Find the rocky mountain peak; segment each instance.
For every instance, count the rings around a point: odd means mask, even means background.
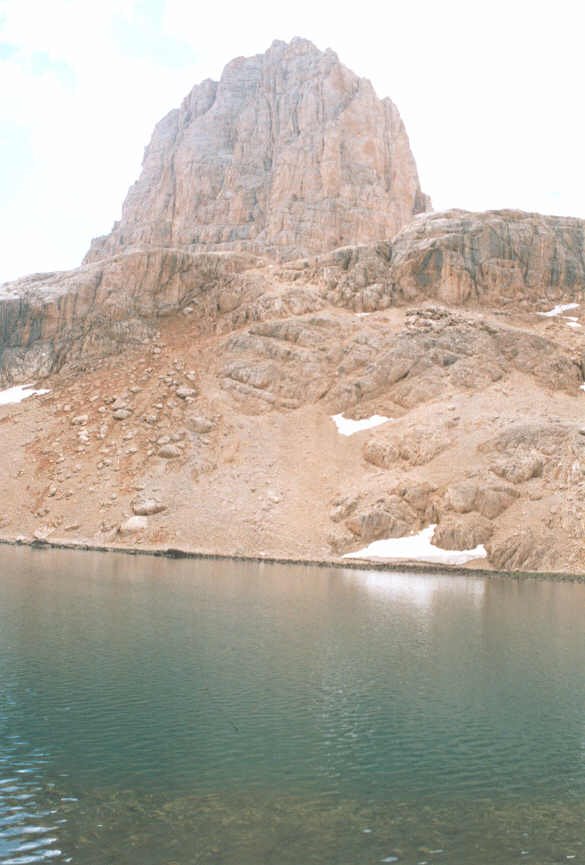
[[[109,235],[94,240],[85,262],[97,261],[128,250],[152,246],[185,247],[192,251],[237,250],[270,255],[287,259],[318,253],[349,243],[366,243],[392,237],[417,213],[430,209],[430,201],[421,191],[416,166],[399,112],[390,99],[379,99],[368,79],[360,78],[341,64],[333,50],[320,51],[308,40],[296,38],[289,43],[275,40],[265,54],[234,59],[226,66],[219,82],[207,80],[194,87],[178,109],[172,111],[157,124],[144,156],[141,176],[128,192],[121,219]]]

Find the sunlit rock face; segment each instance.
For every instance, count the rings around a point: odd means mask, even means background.
[[[430,209],[430,201],[421,191],[416,166],[400,114],[390,99],[379,99],[369,81],[359,77],[341,64],[333,50],[321,52],[308,40],[295,39],[289,44],[276,40],[265,54],[235,59],[227,65],[219,82],[207,80],[193,88],[179,109],[173,110],[159,122],[145,153],[141,175],[127,195],[121,220],[108,236],[95,239],[85,261],[90,262],[145,245],[189,247],[193,250],[244,250],[291,259],[351,243],[365,243],[392,237],[417,213]]]
[[[578,310],[585,281],[585,221],[511,211],[474,213],[457,210],[418,215],[390,241],[341,247],[319,255],[276,264],[271,256],[232,251],[195,252],[189,247],[147,246],[92,262],[68,272],[27,276],[0,287],[0,383],[22,382],[57,371],[66,365],[84,363],[151,341],[161,318],[191,307],[200,333],[228,333],[252,324],[264,332],[255,333],[253,355],[263,338],[271,346],[280,335],[282,318],[342,308],[364,315],[396,307],[415,305],[409,313],[408,338],[390,341],[395,370],[389,378],[380,344],[360,336],[360,355],[370,357],[367,393],[396,381],[401,389],[413,386],[413,370],[433,365],[439,346],[454,356],[464,344],[466,357],[475,356],[481,345],[484,361],[477,373],[462,371],[468,362],[442,368],[442,382],[456,370],[458,378],[476,384],[513,360],[514,366],[562,388],[576,388],[582,380],[581,363],[566,359],[553,366],[550,352],[567,354],[563,346],[550,348],[540,333],[510,331],[454,315],[455,308],[538,313],[534,325],[553,321],[579,329],[581,325],[563,315]],[[335,327],[316,340],[314,323],[303,322],[299,334],[286,336],[286,341],[306,341],[311,350],[323,342],[323,348],[302,375],[290,360],[283,373],[297,399],[305,400],[314,391],[306,385],[313,379],[316,394],[332,386],[325,374],[326,348],[335,355],[342,340]],[[237,354],[229,376],[240,381],[251,348],[242,333],[235,342],[226,344],[226,352]],[[341,409],[351,405],[366,386],[361,379],[349,389],[343,377],[337,380],[336,391],[344,394]],[[432,339],[436,353],[428,354],[428,339]],[[368,318],[356,318],[367,332]]]
[[[400,286],[403,297],[431,296],[448,304],[531,305],[579,297],[585,285],[585,221],[576,218],[553,216],[510,210],[475,213],[459,209],[419,216],[402,230],[392,243],[392,282]]]

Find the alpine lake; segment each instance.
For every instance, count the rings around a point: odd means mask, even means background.
[[[585,585],[578,583],[202,560],[186,560],[2,546],[0,550],[0,864],[55,863],[87,865],[371,865],[376,863],[484,865],[585,863]]]

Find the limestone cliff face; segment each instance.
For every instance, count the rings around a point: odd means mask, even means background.
[[[195,250],[245,250],[289,259],[317,253],[350,243],[365,243],[390,238],[418,213],[429,209],[431,203],[421,190],[406,132],[396,106],[388,99],[379,100],[370,82],[345,68],[331,49],[323,53],[307,40],[295,39],[290,44],[275,42],[265,54],[231,61],[218,83],[208,80],[194,88],[178,110],[171,111],[157,126],[144,157],[142,173],[127,195],[121,219],[110,235],[93,241],[85,262],[106,258],[127,249],[148,246],[182,246]]]
[[[328,299],[335,304],[358,310],[370,311],[404,303],[432,299],[451,305],[522,308],[537,311],[550,302],[580,300],[585,289],[585,221],[568,217],[546,216],[518,211],[493,211],[482,213],[452,210],[418,216],[390,242],[335,250],[317,258],[310,268],[312,276],[326,286]]]
[[[253,267],[255,260],[253,256],[235,253],[192,254],[187,251],[154,247],[146,252],[130,252],[67,272],[36,274],[0,286],[0,381],[20,381],[52,373],[71,363],[80,368],[98,359],[152,340],[159,319],[194,302],[200,327],[204,330],[209,319],[214,320],[218,312],[217,292],[221,287],[228,295],[235,275]]]
[[[275,265],[272,259],[241,252],[193,252],[187,247],[149,247],[90,263],[70,272],[29,276],[0,288],[0,381],[17,381],[55,372],[68,363],[85,363],[122,350],[130,344],[150,341],[160,318],[190,306],[201,333],[226,333],[252,323],[336,307],[364,313],[433,300],[454,307],[540,312],[559,302],[580,302],[585,288],[585,221],[508,211],[480,213],[452,211],[418,216],[391,241],[339,248],[318,256]]]
[[[46,394],[1,409],[0,527],[41,540],[74,537],[104,544],[131,536],[134,542],[228,553],[319,558],[344,553],[379,538],[400,537],[437,523],[434,544],[463,551],[485,543],[489,567],[585,572],[585,430],[584,425],[585,221],[512,211],[428,213],[402,123],[392,103],[378,100],[370,84],[342,67],[334,54],[297,40],[273,45],[265,55],[229,63],[219,84],[206,81],[159,124],[145,156],[142,176],[128,194],[121,221],[109,236],[95,241],[83,265],[67,273],[37,274],[0,286],[0,387],[50,376]],[[357,420],[382,415],[388,422],[346,441],[332,422],[342,412]]]
[[[405,296],[426,296],[430,290],[439,301],[455,304],[484,303],[493,304],[522,303],[530,305],[536,302],[564,298],[576,293],[580,296],[585,286],[585,221],[576,218],[549,216],[518,211],[495,211],[480,213],[452,210],[415,219],[394,239],[392,246],[392,277]]]

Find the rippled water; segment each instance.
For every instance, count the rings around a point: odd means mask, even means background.
[[[148,865],[290,863],[462,863],[482,864],[585,862],[585,585],[456,577],[136,558],[126,556],[0,548],[0,863],[71,862],[86,865]]]

